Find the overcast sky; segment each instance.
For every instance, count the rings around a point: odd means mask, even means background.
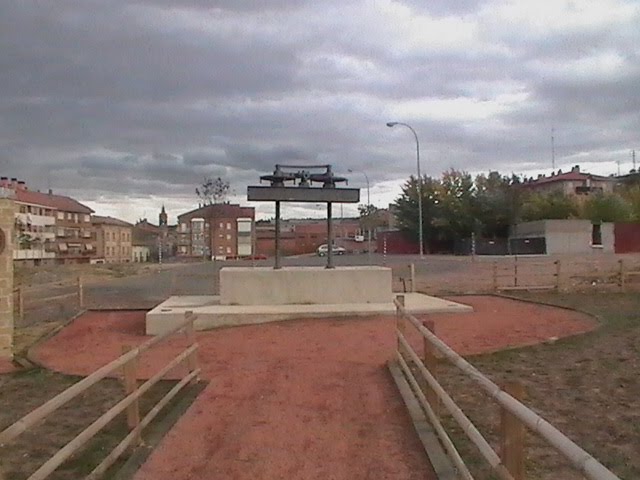
[[[101,214],[111,214],[133,222],[144,215],[155,221],[161,204],[166,203],[171,219],[198,204],[193,190],[205,175],[228,178],[236,201],[246,202],[246,188],[279,162],[330,163],[351,178],[350,185],[365,188],[364,170],[370,178],[372,203],[382,207],[394,199],[403,180],[416,171],[415,142],[409,129],[384,126],[392,120],[410,123],[419,134],[423,172],[434,176],[451,167],[474,172],[499,170],[505,173],[548,172],[551,166],[551,129],[555,128],[556,166],[565,169],[579,162],[584,170],[607,174],[631,169],[631,148],[640,149],[640,2],[619,0],[530,1],[414,0],[399,1],[299,0],[108,0],[50,1],[0,0],[0,170],[2,175],[24,179],[32,189],[51,189],[83,200]],[[288,206],[284,215],[320,214],[319,208]],[[272,205],[258,205],[261,217],[272,212]]]

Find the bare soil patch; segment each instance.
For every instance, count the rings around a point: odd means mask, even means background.
[[[579,309],[592,314],[600,320],[600,327],[590,333],[534,346],[472,357],[469,361],[499,384],[506,381],[519,380],[525,385],[528,397],[526,403],[618,475],[622,478],[640,478],[640,382],[638,376],[640,369],[640,296],[636,294],[521,294],[523,298]],[[480,392],[474,383],[461,375],[455,368],[441,364],[441,377],[446,388],[484,434],[498,447],[499,409]],[[528,478],[545,479],[574,479],[583,478],[571,470],[563,458],[538,438],[528,435],[527,468]],[[446,423],[452,430],[454,438],[465,459],[469,459],[477,478],[493,478],[476,451],[451,419],[447,418]]]
[[[345,478],[398,479],[429,478],[431,471],[401,400],[387,372],[386,362],[393,357],[395,317],[376,317],[353,319],[313,319],[199,332],[200,358],[204,378],[212,381],[135,477],[140,480],[231,478]],[[493,297],[459,297],[458,301],[474,305],[475,313],[434,316],[439,333],[456,349],[477,352],[529,344],[557,336],[569,335],[593,329],[593,318],[577,312]],[[76,320],[51,339],[33,350],[33,358],[56,370],[84,374],[118,355],[123,344],[134,345],[144,340],[144,312],[91,312]],[[148,376],[162,360],[180,349],[179,340],[162,346],[140,365],[140,376]]]
[[[5,475],[5,480],[22,480],[28,477],[57,451],[117,402],[123,398],[123,387],[118,379],[105,379],[49,416],[47,420],[6,445],[0,445],[0,469]],[[79,377],[64,375],[38,368],[0,376],[1,407],[0,412],[0,431],[46,401],[78,381]],[[112,422],[96,436],[76,455],[63,464],[50,478],[54,480],[74,480],[82,478],[92,470],[127,433],[126,418],[122,414]],[[143,416],[173,386],[174,382],[165,380],[153,387],[141,400],[140,406]],[[127,459],[126,454],[111,471],[116,470]]]

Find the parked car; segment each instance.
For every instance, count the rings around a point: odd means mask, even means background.
[[[321,257],[326,256],[328,253],[328,246],[327,244],[323,244],[318,247],[317,251],[317,255]],[[342,247],[334,245],[332,247],[332,253],[335,255],[343,255],[346,253],[346,249]]]

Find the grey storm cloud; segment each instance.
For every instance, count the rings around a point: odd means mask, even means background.
[[[206,175],[228,177],[238,196],[276,163],[334,163],[340,172],[366,170],[372,183],[401,182],[413,173],[415,162],[411,132],[384,127],[388,120],[407,121],[419,132],[426,172],[434,176],[451,167],[473,171],[501,169],[507,172],[548,167],[550,130],[555,127],[560,164],[580,156],[604,163],[633,148],[640,148],[640,4],[625,0],[513,2],[504,1],[282,0],[139,0],[135,1],[61,0],[54,2],[0,0],[0,167],[4,175],[23,178],[36,189],[51,186],[85,199],[143,197],[151,195],[190,199],[197,184]]]

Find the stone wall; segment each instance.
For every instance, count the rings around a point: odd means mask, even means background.
[[[0,252],[0,358],[11,358],[13,349],[13,329],[14,325],[13,310],[13,233],[15,209],[14,202],[6,198],[0,198],[0,227],[2,239],[0,241],[3,247]]]

